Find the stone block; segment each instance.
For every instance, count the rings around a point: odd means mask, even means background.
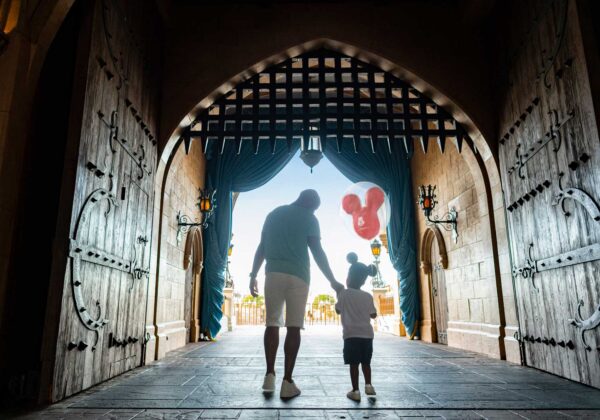
[[[483,310],[482,299],[478,298],[468,298],[469,310],[469,320],[473,322],[484,322]]]

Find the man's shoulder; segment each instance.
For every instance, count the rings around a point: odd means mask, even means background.
[[[373,298],[372,294],[368,292],[361,289],[362,290],[359,290],[363,296],[371,298]]]

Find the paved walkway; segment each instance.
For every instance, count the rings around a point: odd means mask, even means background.
[[[341,355],[341,332],[335,327],[309,327],[304,334],[294,378],[303,394],[289,402],[282,401],[278,396],[266,397],[260,391],[264,370],[261,328],[239,328],[233,333],[224,334],[218,342],[192,344],[169,354],[167,358],[114,379],[44,410],[28,415],[22,418],[100,418],[104,419],[155,418],[195,419],[200,418],[314,418],[357,419],[419,417],[464,418],[568,418],[577,417],[600,418],[600,391],[538,371],[443,346],[414,342],[383,334],[377,335],[374,347],[373,384],[377,391],[377,398],[356,403],[344,397],[350,386],[349,376]],[[283,355],[277,360],[277,373],[282,376]]]

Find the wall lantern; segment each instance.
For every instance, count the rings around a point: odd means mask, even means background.
[[[209,219],[213,213],[216,207],[215,198],[216,190],[206,188],[200,190],[200,196],[197,204],[203,216],[203,222],[196,221],[192,222],[192,220],[189,216],[180,214],[182,212],[178,212],[176,217],[178,226],[176,239],[178,244],[181,242],[183,234],[187,233],[191,227],[200,226],[204,229],[207,228]]]
[[[207,188],[200,190],[200,195],[198,203],[200,210],[204,216],[204,220],[207,221],[212,214],[216,206],[215,203],[215,198],[216,190],[212,190]]]
[[[311,174],[313,171],[313,167],[319,163],[323,156],[322,147],[320,136],[314,135],[309,135],[308,138],[301,138],[301,152],[300,157],[305,164],[311,168]],[[317,126],[315,125],[309,126],[309,131],[317,131]]]
[[[430,216],[437,203],[435,191],[436,190],[436,186],[429,185],[426,187],[422,184],[419,188],[419,199],[418,203],[426,218],[426,224],[428,225],[441,224],[444,229],[448,231],[452,231],[452,238],[456,244],[458,236],[457,223],[457,212],[453,206],[448,213],[440,220],[439,216]]]

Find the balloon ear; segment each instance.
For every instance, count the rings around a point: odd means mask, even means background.
[[[384,192],[380,188],[376,187],[372,187],[367,191],[366,196],[366,207],[369,209],[373,209],[377,210],[384,202],[385,197]]]
[[[360,200],[358,196],[354,194],[349,194],[345,196],[344,196],[342,200],[342,206],[345,212],[349,214],[352,214],[361,208]]]

